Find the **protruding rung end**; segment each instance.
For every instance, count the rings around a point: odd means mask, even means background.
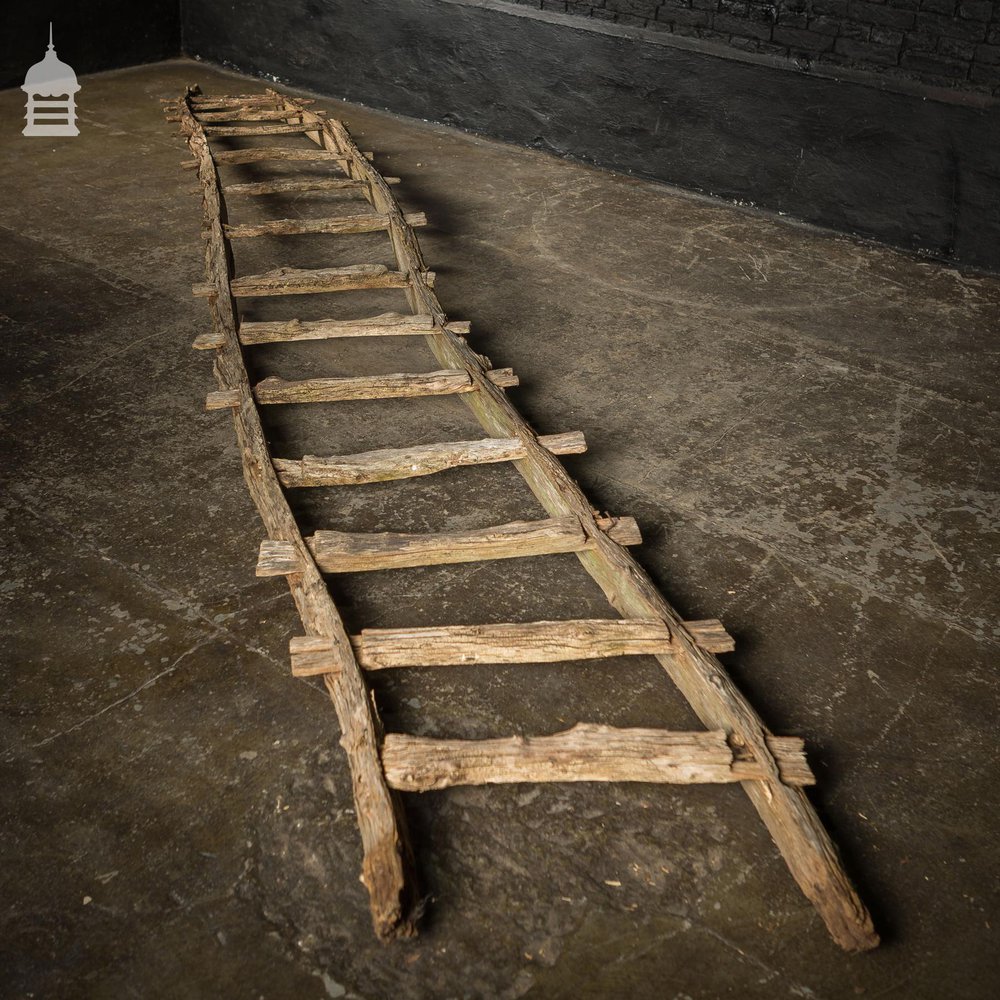
[[[221,333],[214,331],[201,334],[196,338],[192,344],[192,348],[196,350],[209,350],[222,348],[225,344],[225,336]]]
[[[451,333],[461,336],[465,336],[469,334],[471,330],[471,321],[451,321],[445,324],[444,329]]]
[[[321,218],[291,218],[239,225],[224,225],[224,233],[229,239],[250,237],[296,235],[343,235],[371,233],[389,229],[390,217],[385,213],[365,213]],[[410,226],[417,227],[427,225],[427,218],[423,212],[405,214],[404,219]]]
[[[622,546],[634,546],[642,544],[642,538],[639,526],[635,519],[631,516],[617,517],[606,516],[608,517],[599,517],[595,519],[598,526],[607,536]]]
[[[413,397],[475,392],[479,387],[464,369],[447,369],[428,373],[394,373],[376,376],[353,376],[287,381],[278,377],[269,377],[256,385],[254,391],[257,402],[262,405],[345,401],[350,400]],[[511,369],[496,369],[486,373],[487,378],[496,385],[503,387],[517,386],[518,380]]]
[[[446,740],[389,733],[382,746],[382,765],[389,787],[405,791],[425,791],[459,785],[500,783],[593,781],[672,783],[676,784],[721,783],[768,779],[768,772],[756,761],[738,756],[722,731],[682,732],[648,729],[623,729],[581,723],[569,730],[549,736],[478,740]],[[777,762],[782,783],[795,786],[815,784],[814,778],[805,759],[803,742],[797,738],[768,736],[767,745]]]
[[[405,667],[545,663],[634,655],[649,655],[670,652],[672,644],[671,631],[663,621],[654,619],[602,620],[577,620],[399,629],[367,629],[351,639],[359,664],[369,670]]]
[[[718,619],[708,619],[706,620],[689,621],[683,623],[685,628],[700,648],[712,653],[723,653],[735,651],[735,642]]]
[[[273,463],[283,486],[294,487],[354,485],[412,478],[434,474],[452,468],[517,460],[527,454],[524,442],[518,438],[488,438],[476,441],[464,441],[412,446],[400,449],[385,449],[343,456],[305,456],[301,459],[274,459]],[[586,451],[586,440],[580,431],[539,437],[537,442],[554,454],[574,454]]]
[[[225,409],[231,409],[239,407],[241,402],[241,394],[239,389],[228,389],[215,391],[208,393],[206,397],[205,407],[206,411],[211,411]]]
[[[322,571],[332,573],[359,572],[555,554],[588,550],[595,544],[584,530],[579,517],[568,516],[529,522],[518,522],[467,531],[420,534],[387,533],[361,534],[321,530],[306,540],[317,565]]]
[[[261,543],[256,570],[256,576],[262,577],[282,576],[302,572],[302,563],[300,553],[294,543],[285,541],[266,539]]]
[[[192,295],[197,298],[209,298],[217,294],[217,288],[213,283],[207,282],[200,282],[192,285]]]
[[[291,638],[289,645],[292,675],[298,677],[313,676],[340,672],[340,661],[336,654],[336,647],[333,639],[319,636],[301,636]]]

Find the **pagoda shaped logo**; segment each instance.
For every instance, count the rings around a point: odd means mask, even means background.
[[[58,59],[52,40],[52,25],[50,21],[48,48],[43,59],[28,70],[22,89],[27,94],[26,115],[27,123],[22,133],[27,136],[76,136],[80,134],[76,124],[75,94],[81,89],[73,69]]]

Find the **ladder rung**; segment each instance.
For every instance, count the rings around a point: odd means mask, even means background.
[[[365,182],[346,178],[318,178],[305,180],[279,180],[243,183],[227,185],[224,189],[226,195],[237,194],[252,196],[286,192],[290,193],[358,188],[366,186]],[[382,179],[388,184],[400,184],[400,177],[386,177]]]
[[[687,784],[765,780],[769,774],[753,759],[745,759],[732,748],[723,731],[683,732],[649,729],[623,729],[580,723],[569,730],[555,735],[478,740],[447,740],[396,734],[385,735],[381,757],[388,785],[402,791],[426,791],[458,785],[525,782],[628,781]],[[767,736],[766,742],[777,762],[782,782],[798,786],[815,784],[800,738]]]
[[[399,449],[384,449],[349,455],[325,457],[307,456],[297,460],[274,459],[273,464],[284,487],[304,487],[353,485],[420,477],[457,467],[503,462],[523,458],[526,453],[523,441],[518,438],[487,438],[479,440],[420,445]],[[578,454],[586,451],[585,437],[581,432],[569,432],[563,434],[540,436],[538,442],[554,454]]]
[[[718,619],[706,619],[708,620],[687,621],[683,623],[686,630],[701,648],[713,653],[720,653],[731,652],[735,650],[735,641]]]
[[[225,110],[207,110],[195,109],[194,113],[198,121],[202,123],[227,122],[279,122],[287,125],[287,119],[295,116],[296,112],[286,110],[255,108],[245,105],[235,105]],[[310,112],[320,117],[324,117],[326,113],[321,111]]]
[[[427,314],[406,316],[392,311],[359,320],[341,320],[329,319],[313,321],[294,320],[273,322],[245,321],[241,323],[238,332],[240,342],[245,345],[352,337],[412,335],[428,335],[437,332],[432,315]],[[198,336],[192,346],[196,349],[216,349],[225,345],[225,336],[213,331]],[[466,320],[447,324],[445,328],[454,333],[467,333],[469,325]]]
[[[380,533],[346,533],[334,531],[317,531],[307,542],[320,569],[328,573],[355,572],[511,558],[583,551],[593,546],[577,517],[569,516],[529,522],[515,522],[483,529],[428,534]]]
[[[214,138],[252,136],[263,135],[276,135],[297,134],[320,131],[322,127],[321,121],[307,124],[298,123],[294,124],[285,123],[252,125],[248,126],[208,125],[203,126],[203,130],[206,136]]]
[[[267,378],[255,386],[253,394],[260,405],[329,402],[370,399],[416,397],[470,392],[476,390],[476,384],[464,369],[447,369],[428,373],[399,373],[371,376],[320,378],[297,381],[288,381],[275,377]],[[519,383],[510,368],[489,370],[486,374],[490,381],[501,387],[513,387]]]
[[[359,234],[388,230],[390,222],[387,214],[367,213],[363,214],[315,219],[284,219],[255,224],[224,225],[225,235],[229,238],[310,234]],[[405,222],[412,227],[419,227],[427,224],[426,216],[423,212],[404,215]]]
[[[405,288],[409,283],[408,275],[379,264],[363,264],[343,267],[304,269],[284,267],[260,274],[243,276],[231,279],[230,290],[234,297],[255,297],[320,293],[366,289]],[[209,297],[215,294],[215,284],[204,282],[192,285],[192,293],[197,297]]]
[[[173,98],[161,98],[159,103],[174,107],[183,107],[187,103],[196,108],[226,108],[250,104],[273,107],[276,99],[274,95],[256,93],[243,95],[188,95],[186,101]],[[317,102],[312,99],[295,98],[296,105],[311,105]]]
[[[487,664],[544,663],[632,655],[650,655],[670,652],[672,644],[671,631],[663,621],[650,619],[614,620],[591,619],[403,629],[366,629],[351,638],[358,664],[370,670],[410,667]]]
[[[259,162],[280,161],[330,161],[336,163],[347,163],[347,157],[334,154],[321,147],[256,147],[247,149],[219,151],[212,154],[216,165],[235,165]],[[181,169],[197,170],[199,165],[197,160],[185,160],[180,163]]]

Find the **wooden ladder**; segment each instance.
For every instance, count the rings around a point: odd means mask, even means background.
[[[191,90],[165,109],[186,135],[203,198],[207,280],[192,290],[207,299],[213,327],[192,346],[214,352],[218,390],[207,395],[207,408],[232,410],[248,487],[266,528],[256,573],[286,578],[306,633],[289,642],[294,676],[321,676],[335,707],[349,764],[364,854],[362,880],[368,889],[375,931],[383,939],[414,933],[415,882],[400,793],[466,784],[558,781],[739,782],[755,806],[803,893],[812,901],[836,943],[847,950],[871,950],[880,939],[803,787],[814,782],[799,739],[772,735],[714,655],[734,647],[719,621],[683,621],[624,547],[641,541],[633,519],[600,517],[556,457],[586,450],[581,433],[538,436],[508,400],[504,390],[518,384],[510,369],[496,369],[467,345],[468,323],[447,320],[413,232],[425,216],[402,213],[389,188],[399,179],[381,176],[341,123],[310,107],[313,103],[275,93],[210,97]],[[383,733],[364,672],[417,666],[554,662],[625,654],[654,655],[707,729],[696,733],[579,724],[566,732],[529,738],[446,740]],[[621,618],[415,629],[366,629],[348,636],[322,574],[528,556],[574,552]],[[374,482],[428,475],[450,467],[512,461],[548,514],[548,518],[440,534],[354,534],[327,529],[304,538],[286,500],[284,489]],[[489,436],[478,440],[288,460],[271,458],[257,407],[321,401],[406,397],[459,394]],[[423,336],[441,368],[429,372],[250,383],[242,352],[256,344],[384,336]],[[396,264],[307,269],[279,268],[262,274],[235,276],[231,242],[262,235],[382,232],[391,240]],[[364,319],[241,323],[238,298],[374,289],[403,289],[413,315],[388,313]],[[225,198],[349,188],[368,201],[371,212],[340,217],[230,225]],[[222,185],[217,165],[330,160],[343,176]],[[219,136],[297,136],[305,143],[213,152],[210,140]]]

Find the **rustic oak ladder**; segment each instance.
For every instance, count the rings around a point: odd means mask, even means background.
[[[412,229],[426,221],[421,213],[403,215],[389,188],[399,179],[382,177],[340,122],[308,107],[313,103],[276,93],[210,97],[190,91],[165,109],[186,135],[203,198],[207,280],[192,290],[209,304],[213,327],[193,347],[214,351],[218,391],[208,394],[206,408],[232,410],[248,487],[266,528],[256,573],[286,578],[306,634],[289,642],[294,676],[321,676],[335,707],[350,768],[364,855],[362,879],[369,892],[375,932],[383,939],[414,933],[412,858],[398,791],[421,791],[468,783],[564,781],[739,782],[757,810],[800,887],[818,911],[837,944],[850,951],[874,948],[880,939],[803,787],[814,782],[799,739],[772,736],[713,654],[730,650],[733,642],[718,621],[683,621],[624,547],[641,541],[633,519],[600,517],[555,456],[585,451],[582,433],[537,436],[505,396],[518,380],[509,369],[495,369],[464,340],[470,325],[447,320]],[[384,734],[364,676],[366,671],[434,665],[554,662],[627,654],[654,655],[707,729],[693,733],[578,725],[566,732],[539,737],[462,741]],[[368,629],[349,637],[321,574],[538,555],[573,551],[622,619],[411,629]],[[347,533],[329,530],[302,537],[283,489],[385,481],[487,462],[512,462],[549,515],[548,519],[435,535]],[[300,402],[459,394],[489,435],[486,439],[295,460],[271,459],[257,407]],[[242,351],[257,344],[367,336],[423,336],[442,369],[426,373],[249,382]],[[286,219],[251,225],[230,225],[217,164],[332,160],[344,176],[226,185],[225,197],[352,188],[370,204],[370,213],[321,219]],[[280,268],[263,274],[235,277],[230,241],[268,234],[388,232],[397,269],[374,265],[309,269]],[[237,298],[367,289],[403,288],[413,315],[389,313],[364,319],[241,323]],[[308,143],[213,152],[213,137],[296,135]]]

